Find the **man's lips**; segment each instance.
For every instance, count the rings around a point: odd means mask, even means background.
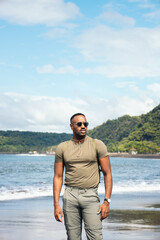
[[[80,132],[82,133],[86,133],[86,130],[85,129],[81,129]]]

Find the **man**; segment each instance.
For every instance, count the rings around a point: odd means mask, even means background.
[[[109,213],[109,209],[112,187],[112,178],[110,162],[106,147],[102,141],[90,138],[87,134],[87,129],[88,123],[84,114],[80,113],[75,113],[70,120],[70,126],[73,132],[73,139],[59,144],[56,150],[54,172],[53,190],[54,202],[54,213],[56,221],[62,222],[64,213],[64,219],[68,240],[81,240],[82,230],[82,221],[83,219],[86,235],[88,240],[102,240],[102,220],[108,217]],[[104,202],[100,205],[100,200],[97,193],[97,188],[100,180],[99,165],[100,165],[102,172],[104,176],[105,192]],[[63,181],[63,172],[65,166],[65,191],[63,195],[63,214],[59,202],[59,198]]]

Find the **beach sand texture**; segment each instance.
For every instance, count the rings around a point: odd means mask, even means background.
[[[0,207],[0,240],[63,240],[67,239],[66,236],[64,225],[55,221],[53,213],[52,197],[44,197],[42,198],[27,199],[21,200],[5,201],[1,202]],[[133,239],[140,240],[160,240],[160,204],[158,201],[159,197],[148,198],[145,196],[134,198],[137,196],[132,196],[135,201],[132,201],[132,209],[127,209],[126,202],[130,202],[131,196],[128,199],[127,195],[123,196],[117,195],[119,196],[113,195],[112,203],[118,207],[111,210],[110,215],[107,219],[103,221],[103,240],[129,240]],[[83,232],[83,238],[81,239],[86,239],[84,231]],[[118,209],[120,205],[120,209]]]

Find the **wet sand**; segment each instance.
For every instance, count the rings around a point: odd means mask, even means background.
[[[133,239],[140,240],[160,240],[160,194],[151,194],[146,195],[136,194],[130,195],[113,195],[110,215],[107,219],[103,221],[103,240],[129,240]],[[66,237],[64,225],[55,221],[53,213],[52,197],[46,197],[44,198],[40,198],[20,200],[0,202],[0,240],[65,240]],[[84,231],[82,239],[86,239]]]
[[[112,157],[116,157],[120,158],[118,157],[127,158],[138,158],[142,159],[140,158],[153,159],[160,159],[160,154],[137,154],[123,153],[109,153],[109,156]]]

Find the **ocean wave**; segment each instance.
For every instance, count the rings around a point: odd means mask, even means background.
[[[16,188],[8,189],[5,187],[1,187],[0,190],[0,201],[16,200],[23,199],[33,198],[42,197],[52,196],[52,185],[48,185],[43,187],[31,186],[18,187]],[[152,183],[149,184],[145,182],[136,183],[136,184],[133,182],[129,184],[120,183],[113,186],[113,190],[112,193],[114,194],[118,194],[125,193],[127,194],[136,192],[149,193],[153,191],[159,191],[160,193],[160,183],[157,183],[155,182],[151,184]],[[105,191],[104,184],[102,183],[101,182],[98,189],[98,192],[100,195],[104,195]],[[62,196],[64,191],[64,187],[63,185],[60,196],[61,195]]]
[[[22,154],[14,154],[17,156],[23,156],[36,157],[43,156],[47,156],[47,154],[37,154],[39,153],[35,154],[31,154],[27,153],[25,154],[26,153]]]
[[[160,191],[160,184],[159,182],[149,183],[143,181],[143,182],[136,183],[132,181],[133,182],[114,184],[113,187],[112,193],[115,194],[127,193],[142,192],[146,193],[144,192]],[[99,194],[104,194],[104,184],[100,184],[98,190]]]
[[[22,187],[14,189],[8,189],[4,187],[3,186],[0,190],[0,201],[16,200],[32,198],[43,197],[51,196],[52,194],[52,186],[45,187],[45,188],[32,187],[28,187],[24,186],[26,187]]]

